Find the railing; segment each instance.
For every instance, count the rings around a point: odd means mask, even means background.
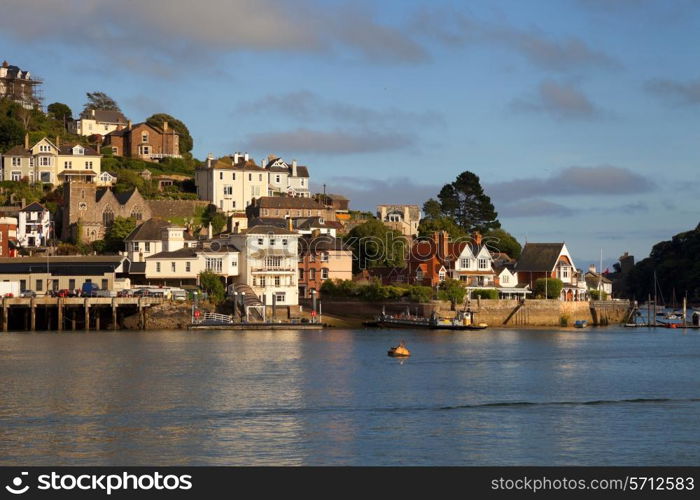
[[[233,316],[217,313],[206,312],[199,317],[194,317],[193,323],[198,324],[233,324]]]
[[[286,266],[266,266],[264,267],[253,268],[251,272],[275,272],[294,273],[298,272],[298,268],[294,267]]]

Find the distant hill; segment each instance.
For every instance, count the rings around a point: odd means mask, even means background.
[[[637,263],[626,279],[626,289],[629,297],[639,300],[645,300],[650,296],[654,297],[654,273],[655,271],[660,292],[657,289],[659,304],[663,300],[666,305],[670,305],[675,291],[677,305],[687,293],[688,300],[694,303],[700,303],[700,224],[693,230],[676,234],[670,241],[663,241],[654,245],[649,257]]]

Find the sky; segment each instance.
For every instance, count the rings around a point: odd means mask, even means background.
[[[602,251],[605,268],[627,251],[641,261],[656,243],[697,226],[700,131],[700,2],[692,0],[492,0],[486,1],[336,0],[146,0],[3,0],[0,18],[0,57],[43,79],[44,104],[66,102],[77,116],[86,102],[86,92],[103,91],[115,99],[130,120],[137,122],[162,111],[184,121],[193,136],[195,157],[247,152],[259,162],[270,153],[309,167],[313,188],[349,196],[352,208],[374,211],[375,205],[389,203],[422,204],[465,169],[476,173],[495,206],[503,227],[521,242],[566,242],[579,269],[598,262]]]

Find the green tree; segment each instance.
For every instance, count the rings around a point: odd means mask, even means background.
[[[184,123],[168,114],[163,113],[159,113],[151,116],[145,121],[150,125],[162,128],[163,122],[167,121],[169,127],[179,134],[179,149],[181,154],[192,151],[193,146],[193,140],[187,127]]]
[[[425,303],[429,302],[433,297],[433,290],[430,286],[411,285],[408,289],[408,296],[410,300],[414,302]]]
[[[451,306],[451,310],[455,311],[457,303],[462,303],[466,294],[466,290],[462,285],[459,280],[447,279],[440,284],[438,294],[438,298],[441,300],[450,301]]]
[[[420,220],[418,231],[420,237],[431,237],[435,232],[446,231],[452,239],[468,236],[464,229],[457,225],[453,219],[449,217],[441,217],[434,218],[425,218]]]
[[[19,122],[13,118],[0,116],[0,153],[4,152],[16,145],[19,145],[23,143],[24,130]]]
[[[516,238],[502,228],[490,229],[483,237],[484,243],[493,251],[503,252],[513,259],[519,259],[522,249],[522,247]]]
[[[551,299],[559,299],[563,286],[563,282],[560,279],[554,278],[540,278],[535,281],[534,290],[535,296]]]
[[[48,113],[54,118],[59,121],[65,123],[70,120],[72,120],[72,112],[71,108],[67,105],[59,102],[51,103],[47,108]]]
[[[84,106],[83,116],[91,110],[120,111],[121,109],[113,98],[102,92],[95,91],[86,93],[87,98],[88,100]]]
[[[135,228],[137,224],[135,218],[116,217],[106,232],[104,250],[109,252],[116,252],[124,250],[124,240]]]
[[[353,250],[353,272],[358,272],[362,269],[376,267],[403,267],[406,248],[406,241],[400,232],[390,229],[377,219],[370,219],[363,223],[354,227],[348,235],[347,242]]]
[[[199,284],[202,290],[207,293],[210,301],[216,303],[220,302],[224,299],[225,291],[224,285],[219,275],[209,271],[202,271],[199,275]]]
[[[431,198],[425,202],[423,206],[423,210],[424,218],[434,219],[442,217],[442,208],[440,202],[434,199],[435,198]]]
[[[469,233],[477,230],[483,233],[491,229],[500,227],[495,209],[490,199],[484,192],[477,175],[469,171],[465,171],[458,175],[455,181],[444,186],[438,195],[442,214],[452,218],[461,228]]]

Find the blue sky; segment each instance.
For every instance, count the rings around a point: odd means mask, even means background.
[[[522,241],[566,241],[580,269],[599,260],[601,248],[607,265],[627,250],[641,260],[655,243],[698,225],[698,167],[700,91],[700,3],[688,0],[429,1],[367,1],[175,0],[123,1],[91,0],[4,0],[0,22],[1,57],[44,78],[45,103],[64,102],[79,114],[89,91],[104,91],[116,99],[127,116],[136,123],[157,112],[169,113],[187,124],[195,141],[195,157],[246,151],[258,160],[271,153],[309,166],[314,184],[349,196],[353,208],[372,209],[377,203],[422,203],[465,169],[476,173],[493,200],[504,227]]]

